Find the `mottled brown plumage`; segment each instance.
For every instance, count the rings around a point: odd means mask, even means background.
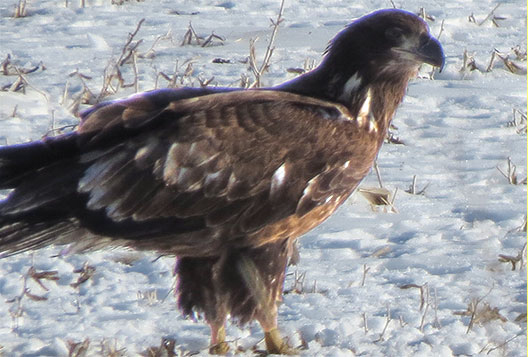
[[[292,253],[293,240],[323,222],[351,194],[368,172],[379,150],[393,115],[404,95],[407,83],[423,62],[439,66],[443,64],[442,49],[421,19],[409,13],[397,10],[387,10],[374,13],[355,22],[332,40],[323,63],[315,70],[280,86],[264,90],[196,89],[162,90],[140,94],[124,100],[101,104],[83,113],[77,132],[28,144],[0,148],[0,188],[14,189],[0,205],[0,251],[10,254],[51,244],[70,244],[67,252],[117,245],[143,250],[152,250],[177,256],[179,304],[185,314],[203,313],[212,330],[212,353],[224,353],[227,349],[223,327],[228,315],[243,323],[256,319],[263,326],[268,352],[290,352],[277,332],[277,302],[281,297],[286,265]]]

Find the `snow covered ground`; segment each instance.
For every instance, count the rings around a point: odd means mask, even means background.
[[[526,356],[526,232],[521,230],[526,218],[526,185],[510,183],[497,169],[507,172],[509,156],[520,182],[526,177],[526,96],[526,2],[517,0],[499,2],[486,0],[450,1],[394,0],[395,6],[415,12],[425,9],[433,34],[439,35],[447,56],[445,71],[429,79],[429,67],[409,87],[408,95],[396,115],[394,135],[405,144],[384,144],[378,162],[385,188],[397,192],[394,203],[397,213],[383,207],[374,211],[359,193],[352,197],[332,218],[300,240],[301,263],[290,268],[279,318],[282,333],[306,356],[450,356],[455,355]],[[12,18],[17,0],[0,1],[0,62],[10,57],[0,71],[0,146],[39,138],[50,130],[78,122],[72,114],[86,85],[95,99],[102,89],[104,70],[118,59],[128,34],[134,31],[140,19],[146,18],[133,42],[140,41],[136,63],[139,91],[169,85],[161,73],[195,87],[212,78],[210,85],[239,86],[243,75],[252,78],[246,62],[250,39],[258,37],[257,57],[262,57],[270,34],[269,17],[276,17],[280,1],[146,0],[111,4],[111,0],[86,0],[86,8],[80,8],[80,1],[28,0],[26,17]],[[85,342],[89,355],[137,355],[169,338],[175,340],[176,352],[208,354],[209,330],[204,323],[184,320],[177,310],[172,292],[174,259],[122,250],[107,250],[81,255],[54,257],[61,248],[53,247],[0,260],[0,356],[67,356],[75,344]],[[302,68],[304,64],[319,60],[328,40],[348,22],[373,10],[392,6],[389,0],[287,0],[270,71],[264,77],[264,85],[274,85],[294,76],[287,68]],[[227,330],[233,352],[238,346],[251,356],[253,346],[262,349],[262,334],[257,324],[242,329],[231,323]],[[190,22],[198,34],[206,38],[213,33],[224,39],[212,38],[213,46],[203,47],[195,44],[180,46]],[[58,280],[42,280],[43,287],[27,275],[32,266],[37,273],[55,271]],[[24,74],[26,91],[10,91],[19,78],[17,72],[38,67],[35,72]],[[491,71],[486,71],[495,48],[515,64],[511,65],[496,57]],[[126,85],[134,81],[133,65],[122,66]],[[124,97],[134,92],[134,86],[119,89],[112,98]],[[521,255],[513,271],[511,263],[499,261],[499,254],[515,258]],[[362,186],[377,186],[376,176],[371,173]],[[418,194],[406,193],[415,174]],[[88,280],[75,287],[84,265]],[[193,71],[183,75],[191,62]]]

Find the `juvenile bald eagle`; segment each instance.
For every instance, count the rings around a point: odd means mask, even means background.
[[[369,171],[376,157],[396,109],[403,98],[408,83],[423,62],[441,67],[445,59],[439,42],[430,35],[427,24],[414,14],[398,10],[382,10],[370,14],[350,24],[332,40],[320,65],[314,70],[279,86],[263,90],[191,89],[159,90],[96,106],[84,112],[80,126],[76,132],[29,143],[0,148],[0,189],[12,189],[8,197],[0,203],[0,250],[6,255],[54,244],[70,244],[70,252],[116,245],[174,255],[177,259],[179,305],[185,314],[201,311],[211,328],[211,353],[226,353],[224,325],[229,315],[242,323],[257,319],[264,331],[266,347],[270,353],[290,352],[277,330],[277,302],[281,297],[286,266],[294,239],[323,222],[343,203]]]

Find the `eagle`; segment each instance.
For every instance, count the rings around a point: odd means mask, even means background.
[[[271,353],[291,353],[292,349],[282,339],[277,325],[278,304],[281,299],[286,268],[296,239],[328,218],[352,193],[369,171],[379,151],[397,107],[402,101],[408,84],[423,63],[443,68],[444,56],[440,42],[432,36],[426,23],[418,16],[402,10],[386,9],[371,13],[352,22],[331,40],[320,65],[313,70],[275,87],[254,90],[219,88],[162,89],[134,95],[128,98],[99,104],[83,112],[78,128],[73,132],[32,142],[0,147],[0,189],[11,190],[0,206],[0,253],[5,256],[53,244],[67,245],[61,252],[65,254],[111,246],[153,251],[176,257],[177,300],[184,315],[202,315],[211,329],[210,353],[225,354],[229,347],[225,339],[225,325],[229,316],[242,324],[257,320],[263,329],[267,351]]]

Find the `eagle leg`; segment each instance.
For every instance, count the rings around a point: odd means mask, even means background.
[[[225,333],[225,329],[224,325],[217,326],[216,324],[210,324],[211,332],[211,344],[209,350],[209,354],[220,355],[225,355],[229,351],[229,347],[225,340],[226,335]]]
[[[260,324],[264,332],[267,352],[271,354],[279,354],[294,355],[299,352],[290,347],[287,342],[283,340],[277,327],[278,306],[277,302],[281,300],[282,288],[284,280],[286,265],[291,254],[293,241],[289,239],[269,244],[239,257],[238,264],[238,270],[241,275],[245,285],[251,293],[256,305],[255,314],[255,318]]]
[[[269,354],[294,355],[298,355],[298,351],[291,347],[282,337],[277,326],[277,305],[274,304],[266,309],[260,309],[257,313],[256,319],[258,320],[264,332],[266,348]]]
[[[278,328],[275,327],[265,333],[265,340],[267,352],[270,354],[291,355],[297,355],[299,352],[295,349],[289,346],[287,342],[282,338],[279,332]]]

